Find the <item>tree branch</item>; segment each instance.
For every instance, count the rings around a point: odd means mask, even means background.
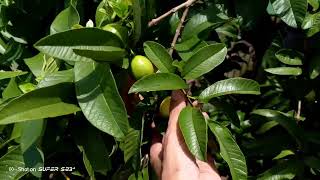
[[[180,35],[183,25],[184,22],[189,11],[189,7],[185,7],[187,8],[185,9],[179,23],[175,33],[175,35],[171,44],[171,46],[169,50],[169,54],[172,56],[173,51],[176,43],[178,39],[178,38]]]
[[[160,21],[173,13],[174,13],[181,9],[185,7],[187,8],[191,6],[191,5],[197,1],[198,0],[187,0],[187,1],[173,8],[167,12],[160,16],[156,18],[151,20],[150,22],[149,20],[148,27],[150,27],[159,23]]]

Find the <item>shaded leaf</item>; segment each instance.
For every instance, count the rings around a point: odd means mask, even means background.
[[[302,129],[298,126],[293,118],[288,117],[282,113],[278,111],[267,109],[259,109],[255,110],[251,113],[253,114],[265,117],[269,119],[270,120],[277,122],[283,127],[287,130],[290,135],[295,138],[295,139],[300,146],[303,146],[304,144],[304,137]]]
[[[260,94],[260,86],[256,81],[249,79],[242,78],[238,77],[239,78],[232,78],[224,80],[219,81],[210,86],[204,90],[203,90],[199,96],[199,99],[206,102],[215,97],[231,94],[251,94],[256,95]]]
[[[124,139],[123,142],[121,142],[120,148],[122,149],[124,154],[124,159],[126,163],[133,155],[140,154],[140,133],[138,130],[130,129]]]
[[[176,44],[175,49],[178,53],[180,57],[181,57],[183,61],[187,61],[190,57],[200,49],[208,45],[206,42],[200,39],[196,36],[193,37],[187,40],[180,43]]]
[[[300,161],[294,160],[288,160],[290,161],[285,161],[275,166],[261,174],[257,177],[257,180],[275,180],[292,179],[303,169],[303,165]]]
[[[184,80],[182,79],[177,75],[170,73],[157,73],[149,75],[148,75],[140,79],[132,85],[129,91],[129,93],[142,92],[154,91],[171,90],[184,89],[188,88],[188,87]]]
[[[196,109],[189,106],[184,108],[181,112],[179,116],[179,126],[187,146],[191,153],[198,159],[202,161],[206,161],[207,159],[207,123],[202,114],[199,110]]]
[[[43,119],[38,119],[40,120],[35,120],[31,121],[21,122],[22,129],[21,131],[20,144],[22,153],[26,152],[39,138],[42,134],[43,127],[44,123]]]
[[[227,163],[230,169],[231,175],[232,175],[232,179],[246,180],[247,178],[247,168],[246,161],[244,156],[229,130],[225,127],[214,121],[209,121],[208,124],[211,130],[215,136],[219,144],[220,148],[220,153],[222,157]]]

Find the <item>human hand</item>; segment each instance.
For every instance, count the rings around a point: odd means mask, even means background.
[[[178,123],[178,118],[181,111],[186,105],[186,100],[184,94],[180,91],[173,91],[171,96],[170,115],[167,130],[163,138],[158,134],[154,133],[153,135],[152,145],[150,149],[150,158],[151,164],[160,179],[169,180],[178,180],[182,179],[186,180],[219,180],[221,179],[214,166],[213,159],[208,156],[208,162],[204,162],[197,159],[191,154],[186,145],[182,136]]]

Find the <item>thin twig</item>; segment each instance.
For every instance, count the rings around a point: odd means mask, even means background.
[[[299,120],[300,120],[301,114],[301,105],[302,103],[300,99],[298,102],[298,106],[296,115],[296,119]]]
[[[171,44],[170,51],[169,49],[169,54],[172,56],[173,51],[176,43],[178,39],[178,38],[180,35],[183,25],[184,22],[189,11],[189,7],[185,7],[187,8],[185,9],[181,18],[178,26],[176,30],[175,35]]]
[[[187,8],[197,1],[198,0],[187,0],[187,1],[173,8],[167,12],[160,16],[156,18],[151,20],[150,22],[149,20],[148,26],[150,27],[157,24],[163,19],[176,12],[182,8],[186,7]]]

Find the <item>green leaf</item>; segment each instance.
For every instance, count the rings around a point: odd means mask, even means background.
[[[70,6],[59,13],[56,17],[52,23],[50,27],[50,34],[53,34],[69,30],[76,24],[79,24],[80,20],[80,17],[76,8],[72,5]]]
[[[75,105],[70,103],[70,93],[73,92],[73,86],[69,84],[61,84],[53,86],[39,89],[32,91],[10,101],[4,106],[0,110],[0,124],[7,124],[24,121],[31,120],[54,117],[70,114],[79,111],[79,108]]]
[[[217,99],[216,100],[212,102],[212,106],[213,104],[216,109],[215,110],[215,111],[219,111],[223,113],[229,118],[233,125],[234,125],[239,128],[240,128],[240,120],[236,111],[231,104],[226,101],[222,101]]]
[[[295,160],[288,160],[290,161],[285,161],[272,167],[272,168],[259,175],[257,178],[257,180],[276,180],[293,179],[296,175],[298,173],[303,169],[303,163],[299,161]]]
[[[304,163],[311,168],[320,169],[320,159],[316,157],[312,156],[309,156],[304,158]]]
[[[23,75],[28,73],[29,72],[15,71],[0,71],[0,80],[14,77]]]
[[[90,49],[76,49],[78,48],[73,49],[73,52],[78,55],[85,57],[90,58],[97,61],[110,62],[118,61],[123,59],[126,54],[126,52],[124,49],[116,47],[110,46],[98,46],[96,47],[90,47]]]
[[[218,9],[216,8],[210,8],[212,9],[208,9],[197,14],[192,16],[190,20],[188,21],[183,29],[182,34],[181,36],[183,41],[184,41],[198,35],[200,33],[208,29],[213,28],[224,22],[224,20],[223,20],[217,16],[218,14]]]
[[[320,54],[316,54],[316,55],[311,57],[310,62],[309,69],[309,73],[310,79],[314,79],[318,77],[320,73]]]
[[[283,21],[288,25],[294,28],[296,28],[300,27],[305,17],[307,10],[307,4],[308,6],[307,0],[270,0],[270,1],[272,4],[273,9],[276,14],[280,16]]]
[[[183,61],[187,61],[190,57],[200,49],[208,45],[206,42],[200,39],[196,36],[193,37],[187,40],[180,43],[176,44],[175,49],[178,53],[180,57],[181,57]]]
[[[295,153],[291,150],[282,150],[277,156],[272,159],[275,160],[281,159],[285,157],[290,155],[294,155]]]
[[[20,167],[21,168],[24,168],[25,166],[23,157],[19,146],[15,146],[10,148],[7,153],[0,158],[0,179],[7,180],[15,180],[19,179],[29,172],[26,171],[21,171]]]
[[[295,119],[288,117],[284,114],[278,111],[267,109],[258,109],[256,110],[255,110],[251,113],[253,114],[265,117],[272,121],[278,122],[281,126],[285,128],[292,137],[294,137],[297,142],[300,146],[303,146],[304,144],[304,139],[303,130],[296,124]]]
[[[123,102],[118,91],[114,78],[109,65],[107,64],[97,63],[92,61],[90,62],[77,62],[74,69],[76,90],[78,101],[81,108],[85,116],[90,123],[102,131],[111,135],[118,138],[124,137],[128,130],[129,125],[127,117],[127,113]]]
[[[63,32],[48,36],[38,41],[34,46],[40,51],[51,56],[61,59],[65,60],[74,61],[81,61],[88,62],[92,60],[89,58],[77,55],[73,50],[75,49],[90,50],[98,50],[102,48],[98,46],[108,46],[121,47],[122,43],[118,36],[110,32],[101,29],[95,28],[83,28],[79,29],[76,29]]]
[[[171,90],[184,89],[188,88],[188,86],[183,79],[182,79],[177,75],[170,73],[156,73],[144,77],[140,79],[132,85],[129,91],[129,93],[142,92],[154,91]]]
[[[135,45],[140,39],[142,32],[142,9],[145,7],[142,4],[141,0],[132,0],[133,4],[132,6],[133,14],[133,22],[134,26],[132,38],[133,42],[132,44]]]
[[[2,96],[4,100],[19,96],[20,95],[22,94],[16,82],[15,78],[11,78],[10,82],[9,83],[5,89],[4,90],[3,89]]]
[[[279,124],[278,122],[274,121],[270,121],[265,123],[255,132],[258,134],[263,134]]]
[[[191,153],[198,159],[202,161],[206,161],[207,159],[207,123],[202,114],[199,110],[196,109],[189,106],[184,108],[181,112],[179,116],[179,126],[187,146]]]
[[[297,67],[278,67],[274,68],[270,68],[264,70],[267,72],[275,75],[287,75],[298,76],[302,74],[302,69]]]
[[[38,54],[30,58],[28,58],[24,59],[24,61],[34,75],[34,76],[38,77],[41,76],[42,72],[43,69],[42,69],[45,62],[45,55],[42,53],[38,53]]]
[[[124,159],[126,163],[131,157],[132,157],[135,155],[141,153],[139,152],[140,148],[140,131],[134,129],[130,129],[124,139],[122,143],[121,141],[120,147],[123,151],[124,155]]]
[[[302,65],[303,54],[293,50],[289,49],[280,49],[275,55],[278,60],[283,63],[289,65]]]
[[[218,97],[223,95],[234,94],[248,94],[259,95],[260,93],[260,85],[255,81],[254,80],[237,77],[238,78],[232,78],[224,80],[218,81],[204,90],[203,90],[199,96],[199,99],[204,102],[206,102],[215,97]]]
[[[314,12],[315,11],[319,8],[319,5],[320,1],[318,0],[307,0],[308,4],[310,4],[312,7]]]
[[[172,59],[170,55],[165,48],[160,44],[152,41],[148,41],[144,43],[144,51],[147,56],[156,67],[163,73],[173,73],[175,70],[174,66],[172,66],[173,59]]]
[[[102,26],[111,22],[112,22],[112,17],[113,11],[111,7],[108,4],[106,0],[102,0],[98,6],[96,10],[95,18],[96,26],[98,27],[102,27]]]
[[[207,73],[219,65],[223,62],[227,53],[227,49],[224,44],[218,43],[210,45],[204,47],[199,50],[192,56],[187,61],[183,69],[182,74],[183,77],[188,80],[191,79],[195,79]]]
[[[22,128],[20,140],[20,144],[22,153],[23,153],[35,143],[39,138],[42,134],[43,127],[44,123],[43,119],[38,119],[40,120],[35,120],[31,121],[21,122],[22,124]]]
[[[308,13],[305,18],[303,23],[302,26],[303,29],[307,30],[307,37],[310,37],[314,35],[320,31],[320,12],[312,14],[310,14]]]
[[[231,175],[232,175],[232,179],[243,180],[241,179],[246,180],[247,178],[247,167],[245,158],[241,150],[234,139],[230,131],[225,127],[214,121],[209,121],[208,123],[209,127],[215,136],[219,144],[220,148],[220,153],[222,157],[227,163],[230,169]]]
[[[74,76],[73,69],[68,69],[70,70],[59,71],[52,73],[48,75],[38,83],[37,88],[41,88],[56,85],[62,83],[73,83],[74,81]]]

